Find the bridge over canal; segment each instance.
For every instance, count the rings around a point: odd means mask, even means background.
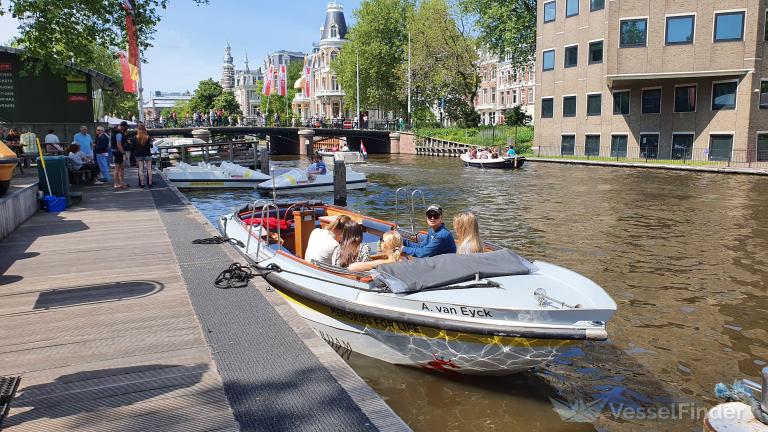
[[[148,130],[149,134],[156,137],[171,136],[193,137],[193,131],[203,129],[209,131],[211,137],[220,136],[232,136],[253,135],[262,136],[270,142],[270,150],[277,154],[312,154],[312,144],[319,139],[332,137],[345,138],[350,149],[358,150],[362,141],[370,154],[387,154],[400,152],[400,134],[396,132],[373,130],[321,128],[272,127],[268,126],[262,127],[244,126],[246,127],[210,127],[188,128],[157,128]]]

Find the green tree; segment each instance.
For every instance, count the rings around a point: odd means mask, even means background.
[[[225,116],[238,116],[238,117],[242,115],[241,108],[238,102],[235,97],[233,92],[225,91],[214,100],[213,105],[213,109],[217,111],[222,110]]]
[[[525,126],[529,124],[531,120],[531,116],[525,113],[520,107],[521,106],[515,105],[512,109],[504,110],[505,124],[509,126]]]
[[[198,111],[207,114],[210,110],[214,108],[214,102],[223,92],[222,86],[211,78],[201,81],[198,86],[193,97],[189,100],[189,106],[192,111]]]
[[[9,13],[20,20],[18,43],[24,47],[27,58],[39,59],[39,62],[27,62],[28,66],[34,69],[46,66],[61,73],[65,72],[64,64],[69,60],[79,65],[94,64],[99,56],[99,47],[115,50],[124,50],[126,45],[125,23],[126,13],[121,0],[10,0],[6,3],[0,3],[0,14]],[[157,25],[160,20],[160,11],[167,7],[169,0],[134,0],[134,20],[137,30],[137,37],[140,51],[145,51],[150,45]],[[205,4],[209,0],[188,0],[197,4]]]
[[[479,41],[481,45],[487,47],[491,53],[510,59],[514,66],[525,66],[535,57],[536,43],[536,0],[459,0],[462,8],[474,17],[476,26],[479,31]]]
[[[331,65],[341,87],[346,93],[345,102],[348,107],[356,107],[356,66],[359,57],[360,79],[360,103],[361,109],[377,107],[386,111],[403,112],[406,105],[405,78],[405,71],[407,59],[407,19],[413,7],[412,2],[407,0],[363,0],[359,8],[354,11],[355,25],[350,28],[347,34],[348,41],[337,58]]]

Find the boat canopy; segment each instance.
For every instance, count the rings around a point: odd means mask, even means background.
[[[472,254],[447,254],[426,258],[418,258],[411,261],[403,261],[381,265],[372,274],[374,279],[372,283],[379,286],[384,285],[394,293],[412,293],[435,288],[439,288],[476,279],[516,275],[526,275],[535,270],[534,265],[521,257],[516,253],[507,249],[503,249],[491,252]]]

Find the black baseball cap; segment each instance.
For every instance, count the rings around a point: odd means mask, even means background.
[[[428,206],[425,212],[425,214],[429,214],[431,212],[435,212],[442,216],[443,212],[442,208],[434,204],[432,204]]]
[[[120,124],[120,126],[123,126],[128,127],[128,125],[127,121],[122,121]]]

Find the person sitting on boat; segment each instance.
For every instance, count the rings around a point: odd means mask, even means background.
[[[456,244],[451,233],[445,226],[442,219],[443,211],[439,206],[432,204],[426,209],[427,222],[429,229],[426,237],[419,242],[414,242],[407,239],[404,242],[403,253],[416,257],[429,257],[456,252]]]
[[[456,215],[453,220],[454,229],[456,230],[458,247],[457,254],[483,253],[483,242],[481,241],[478,222],[474,214],[470,212],[464,212]]]
[[[476,159],[477,157],[477,149],[476,147],[472,147],[469,153],[469,158],[472,159]]]
[[[332,265],[339,267],[345,268],[349,267],[352,263],[370,261],[370,249],[368,245],[362,242],[363,238],[363,226],[352,219],[343,224],[342,239],[340,245],[335,248],[332,258]]]
[[[381,251],[387,255],[387,258],[364,262],[357,262],[353,263],[349,266],[349,270],[360,272],[370,271],[380,265],[396,262],[402,259],[401,255],[403,246],[403,241],[402,236],[395,230],[386,232],[382,236]]]
[[[313,155],[313,162],[307,169],[307,175],[312,179],[317,175],[324,175],[328,172],[325,164],[322,159],[322,157],[318,154]]]
[[[516,150],[515,150],[513,145],[510,145],[507,151],[507,157],[511,157],[509,158],[516,157],[517,155]]]
[[[480,159],[489,159],[490,157],[490,153],[485,149],[484,149],[480,151],[477,158]]]
[[[341,151],[346,152],[350,151],[350,148],[349,147],[346,143],[342,146]]]
[[[309,262],[313,261],[324,264],[331,265],[333,253],[338,246],[341,239],[343,226],[351,219],[346,215],[340,215],[333,220],[325,229],[319,228],[314,229],[310,235],[305,254],[305,260]]]
[[[497,159],[499,157],[499,153],[498,152],[495,148],[491,154],[491,158],[493,159]]]

